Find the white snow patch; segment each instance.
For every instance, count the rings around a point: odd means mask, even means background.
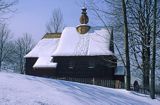
[[[56,68],[57,67],[57,63],[53,63],[52,61],[52,57],[42,57],[38,58],[38,59],[34,65],[33,64],[33,68],[47,68],[45,67],[50,68]]]
[[[60,80],[48,79],[38,77],[23,75],[11,73],[2,73],[1,71],[0,76],[0,105],[159,105],[160,101],[160,100],[156,99],[153,100],[149,98],[149,96],[138,94],[133,93],[135,92],[131,92],[121,89],[114,89],[97,86],[70,82]]]
[[[66,27],[63,31],[61,36],[59,44],[56,50],[53,54],[53,56],[79,56],[84,55],[88,56],[97,55],[113,55],[113,53],[109,50],[110,40],[110,35],[108,31],[104,28],[92,27],[91,28],[86,34],[79,34],[76,29],[75,27]]]
[[[59,38],[56,38],[52,39],[44,39],[40,40],[34,48],[26,55],[25,54],[25,58],[34,57],[43,57],[48,56],[46,57],[51,57],[51,56],[57,47],[59,40]]]

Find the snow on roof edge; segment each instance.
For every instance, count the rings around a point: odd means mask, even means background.
[[[54,51],[55,51],[57,47],[59,42],[59,38],[54,38],[56,39],[52,38],[54,39],[41,39],[31,51],[24,56],[24,58],[35,58],[47,56],[51,56]]]
[[[56,68],[57,67],[57,63],[53,62],[52,61],[52,57],[42,57],[38,58],[38,59],[33,66],[33,68]]]

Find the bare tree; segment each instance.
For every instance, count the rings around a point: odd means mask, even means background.
[[[61,32],[64,26],[63,25],[63,15],[60,9],[54,9],[52,13],[52,16],[49,22],[46,26],[47,30],[47,32],[52,33],[56,33]]]
[[[17,70],[21,72],[19,73],[22,73],[23,75],[24,71],[24,67],[25,61],[24,57],[30,50],[31,52],[31,50],[34,46],[34,42],[32,38],[29,34],[28,35],[27,33],[22,36],[24,37],[18,38],[15,42],[15,62],[17,66]]]
[[[11,40],[9,39],[11,39],[10,35],[10,31],[8,29],[6,24],[0,24],[0,71],[1,69],[3,61],[4,63],[5,61],[10,59],[10,56],[13,51],[13,50],[10,46]]]
[[[151,58],[151,56],[154,52],[152,53],[152,49],[153,44],[152,40],[153,40],[152,36],[154,31],[154,5],[154,0],[127,0],[126,5],[127,14],[128,22],[128,30],[129,36],[128,36],[130,43],[129,42],[130,52],[130,60],[132,63],[130,64],[133,72],[133,70],[142,74],[143,78],[143,86],[148,89],[149,89],[149,72],[152,68],[151,64],[154,62]],[[118,35],[122,34],[122,28],[121,28],[124,24],[123,20],[123,16],[121,15],[122,11],[122,4],[120,4],[119,0],[111,0],[113,1],[107,0],[103,0],[101,1],[97,1],[94,6],[90,9],[94,10],[95,15],[102,21],[102,23],[106,25],[109,19],[110,14],[112,17],[113,15],[112,20],[114,20],[113,26],[116,30],[113,32],[118,31]],[[160,10],[159,6],[157,9],[157,19],[156,25],[158,30],[156,30],[157,37],[158,39],[156,44],[160,45],[159,32],[160,34]],[[125,59],[124,55],[119,53],[123,62],[124,57]],[[118,45],[121,52],[126,52],[122,50],[124,49],[120,49],[122,46],[119,47],[119,45]],[[116,47],[118,43],[117,42],[113,44],[115,45]],[[158,53],[155,57],[160,57]],[[100,7],[97,3],[101,3]],[[157,68],[159,67],[160,69],[160,67],[157,63]],[[105,7],[109,7],[109,9],[107,8],[102,8]],[[101,6],[103,2],[104,6]],[[107,6],[107,5],[111,5],[112,6]],[[116,36],[115,40],[118,37]],[[155,52],[159,53],[158,51]],[[94,0],[92,0],[93,3]],[[159,4],[160,5],[160,1]]]
[[[152,68],[151,63],[152,65],[152,61],[151,56],[153,54],[152,52],[152,48],[153,42],[152,44],[153,37],[152,39],[154,24],[154,8],[153,10],[154,4],[154,0],[137,0],[135,1],[131,1],[128,3],[129,19],[130,23],[129,25],[130,33],[133,34],[129,37],[133,39],[132,40],[130,39],[130,40],[132,43],[131,47],[132,51],[133,52],[135,56],[131,56],[134,62],[134,59],[137,59],[136,62],[137,67],[139,70],[140,68],[143,73],[143,86],[148,89],[149,89],[149,72]],[[158,24],[155,25],[158,26]]]
[[[9,14],[7,13],[15,12],[16,9],[12,8],[15,7],[13,6],[17,4],[18,0],[0,0],[0,22],[1,22],[5,21],[3,20],[7,18],[3,16],[7,14]]]

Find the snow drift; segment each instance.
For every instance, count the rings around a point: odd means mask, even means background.
[[[114,89],[97,86],[70,82],[60,80],[48,79],[38,77],[23,75],[11,73],[2,73],[1,71],[0,76],[0,105],[159,105],[160,101],[156,99],[154,100],[150,99],[149,96],[138,94],[121,89]]]

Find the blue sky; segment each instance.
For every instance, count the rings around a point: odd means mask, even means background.
[[[45,34],[46,28],[46,24],[49,20],[54,9],[55,8],[60,8],[63,14],[64,22],[65,26],[77,26],[79,23],[79,18],[81,14],[81,9],[83,0],[79,1],[81,0],[19,0],[19,3],[15,6],[17,10],[17,12],[8,20],[9,27],[14,36],[18,37],[23,35],[24,33],[28,33],[32,35],[35,40],[36,41],[37,41]],[[90,16],[90,12],[89,14],[89,18]]]

